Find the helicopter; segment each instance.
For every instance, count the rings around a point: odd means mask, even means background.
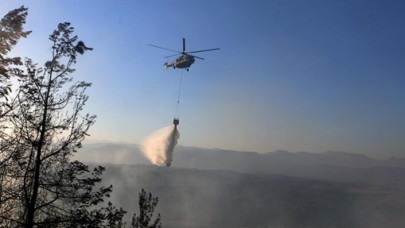
[[[221,48],[215,48],[202,50],[187,52],[185,50],[185,38],[183,38],[183,51],[177,51],[158,46],[150,44],[148,45],[150,46],[170,51],[178,53],[173,55],[168,56],[164,57],[167,59],[167,58],[175,56],[180,55],[179,57],[175,59],[172,63],[164,63],[164,67],[166,68],[173,67],[173,69],[179,68],[180,69],[185,69],[189,72],[189,67],[195,62],[195,58],[197,58],[203,60],[205,59],[194,55],[189,54],[194,53],[210,51],[218,50]]]

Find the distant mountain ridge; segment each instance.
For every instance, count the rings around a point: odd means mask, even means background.
[[[337,181],[362,182],[385,185],[405,187],[405,158],[393,158],[381,161],[362,155],[344,152],[332,151],[321,153],[299,152],[294,153],[280,150],[263,154],[254,152],[248,152],[214,149],[208,149],[179,146],[175,148],[174,154],[173,167],[184,168],[216,170],[220,169],[229,170],[246,173],[261,173],[329,180]],[[78,158],[83,161],[88,162],[120,164],[150,164],[140,151],[139,146],[132,144],[118,144],[104,143],[102,144],[90,144],[86,145],[79,151]]]
[[[216,149],[208,149],[178,146],[175,150],[173,168],[152,166],[139,150],[139,146],[131,144],[104,144],[85,144],[76,157],[85,162],[103,163],[106,168],[103,178],[104,185],[113,185],[112,201],[130,212],[137,211],[137,195],[142,187],[159,197],[157,212],[162,214],[163,227],[189,227],[200,228],[207,227],[218,228],[231,227],[330,228],[346,227],[351,228],[363,227],[378,228],[383,227],[402,228],[405,221],[405,159],[393,158],[381,161],[362,155],[334,151],[319,153],[278,151],[262,154],[254,152],[246,152]]]

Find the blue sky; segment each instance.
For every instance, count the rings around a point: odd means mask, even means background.
[[[80,57],[75,77],[94,83],[89,92],[90,99],[87,105],[87,112],[97,114],[97,121],[90,131],[91,140],[103,140],[139,143],[152,132],[170,124],[175,113],[181,70],[163,69],[164,57],[172,53],[148,46],[149,43],[173,49],[181,49],[181,39],[185,36],[188,51],[219,47],[220,51],[200,53],[207,60],[197,60],[188,72],[183,72],[183,83],[180,110],[180,145],[265,152],[278,149],[317,152],[336,150],[365,154],[374,157],[405,156],[405,94],[404,90],[405,80],[405,5],[405,1],[361,0],[346,1],[338,0],[319,0],[297,1],[288,0],[248,1],[244,0],[204,1],[150,1],[76,1],[27,1],[3,0],[0,9],[1,16],[23,4],[30,9],[26,28],[33,31],[29,38],[21,41],[13,50],[13,54],[28,56],[41,63],[50,56],[48,36],[59,22],[70,21],[79,37],[96,50]]]

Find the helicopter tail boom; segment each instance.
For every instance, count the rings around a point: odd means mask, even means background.
[[[174,69],[174,64],[173,63],[169,64],[168,63],[164,63],[164,67],[166,68],[173,67]]]

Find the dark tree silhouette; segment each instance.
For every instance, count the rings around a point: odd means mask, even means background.
[[[20,57],[8,57],[8,54],[17,43],[19,39],[27,37],[30,33],[30,31],[24,31],[23,26],[26,22],[27,8],[22,6],[19,8],[8,12],[0,21],[0,130],[0,141],[3,141],[3,135],[2,133],[7,126],[3,121],[3,117],[10,113],[12,109],[12,107],[8,101],[8,96],[11,91],[10,74],[19,70],[17,67],[23,64]],[[7,207],[1,204],[5,199],[4,186],[11,181],[5,178],[5,163],[8,159],[3,152],[4,148],[0,144],[0,208],[7,208]],[[2,210],[0,209],[0,215]],[[2,220],[0,219],[0,225]]]
[[[17,44],[17,42],[20,38],[24,38],[32,32],[28,31],[24,31],[23,26],[26,21],[27,11],[28,9],[22,6],[20,8],[13,10],[8,13],[1,19],[0,24],[0,77],[9,78],[9,65],[22,65],[21,57],[8,57],[6,56],[13,46]],[[3,85],[4,81],[1,81]]]
[[[0,21],[0,118],[10,112],[10,110],[13,108],[6,102],[8,99],[7,95],[11,92],[11,84],[9,80],[12,74],[19,70],[18,66],[23,65],[22,61],[20,57],[9,57],[8,54],[11,50],[17,43],[19,39],[27,37],[31,32],[29,31],[24,31],[23,26],[26,21],[27,11],[28,9],[22,6],[19,8],[11,11],[6,14]]]
[[[81,145],[89,129],[95,122],[95,115],[81,114],[88,98],[85,92],[92,84],[84,81],[74,81],[70,75],[75,71],[73,67],[77,60],[78,53],[83,54],[77,48],[77,36],[73,35],[74,29],[68,22],[59,24],[49,38],[52,43],[52,52],[50,60],[40,67],[27,58],[24,63],[26,70],[16,69],[11,71],[6,68],[9,63],[16,64],[20,63],[18,58],[6,60],[2,55],[0,73],[5,76],[15,75],[18,79],[18,89],[7,104],[11,108],[1,119],[4,127],[0,129],[0,160],[1,164],[0,183],[0,227],[120,227],[125,211],[114,207],[110,202],[103,208],[102,203],[112,190],[112,186],[99,186],[104,168],[100,166],[95,167],[92,172],[88,166],[78,161],[72,161],[72,156]],[[1,48],[7,51],[16,41],[20,37],[26,36],[29,32],[22,32],[21,25],[25,22],[26,8],[21,8],[9,13],[2,22],[2,28],[8,28],[6,33],[1,33]],[[7,21],[17,18],[15,24]]]
[[[140,212],[138,216],[134,213],[132,220],[132,227],[135,228],[160,228],[161,226],[161,217],[159,213],[156,218],[152,221],[154,210],[158,203],[158,197],[153,197],[151,193],[147,193],[143,188],[139,194],[139,208]]]

